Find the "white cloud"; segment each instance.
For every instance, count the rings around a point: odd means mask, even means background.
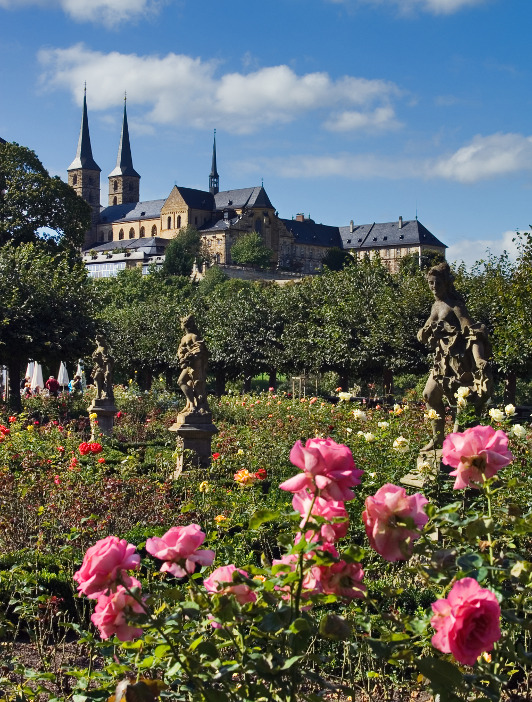
[[[513,240],[516,236],[516,231],[504,231],[499,238],[489,239],[477,239],[473,240],[468,238],[449,246],[446,253],[446,257],[448,261],[464,262],[467,266],[471,266],[480,259],[486,259],[490,253],[496,256],[501,255],[505,250],[512,259],[516,259],[518,250]]]
[[[532,137],[528,137],[518,134],[507,134],[498,133],[488,136],[475,136],[469,144],[460,148],[452,155],[438,159],[433,166],[431,175],[464,183],[471,183],[488,178],[523,170],[528,170],[532,168]]]
[[[41,50],[39,58],[45,70],[41,80],[47,88],[68,89],[79,100],[81,96],[81,87],[86,80],[90,99],[90,108],[102,110],[118,106],[126,89],[129,103],[149,106],[145,119],[150,124],[181,124],[200,128],[217,126],[234,132],[249,133],[264,125],[290,122],[306,112],[316,111],[328,121],[330,112],[355,106],[366,112],[384,102],[387,108],[381,113],[376,109],[366,124],[380,120],[383,129],[386,122],[394,123],[393,115],[387,106],[391,98],[400,96],[400,89],[391,82],[346,76],[334,80],[326,73],[320,72],[298,75],[286,65],[267,67],[248,73],[227,73],[218,77],[219,63],[172,53],[162,57],[156,55],[142,56],[112,52],[107,54],[87,49],[81,43],[66,49]]]
[[[108,26],[113,26],[121,22],[135,19],[157,11],[164,0],[0,0],[0,8],[14,10],[26,6],[37,6],[48,10],[60,8],[73,19],[80,22],[90,21]]]
[[[476,6],[490,2],[492,0],[354,0],[360,4],[367,4],[398,7],[401,14],[406,14],[416,10],[426,11],[438,15],[451,14],[468,7]],[[337,4],[352,4],[353,0],[328,0]]]
[[[256,168],[263,172],[270,171],[283,177],[294,178],[337,176],[351,179],[372,178],[399,179],[397,178],[443,179],[466,184],[470,184],[486,179],[532,169],[532,138],[517,134],[496,134],[484,137],[477,136],[467,145],[462,147],[449,156],[427,159],[400,156],[394,157],[366,154],[293,155],[285,158],[264,159],[256,164]]]
[[[381,106],[370,112],[350,111],[344,111],[338,114],[333,115],[324,123],[324,127],[330,131],[339,132],[343,132],[364,129],[374,131],[397,129],[401,126],[400,122],[396,120],[394,109],[390,106]]]

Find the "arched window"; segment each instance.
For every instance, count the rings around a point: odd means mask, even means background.
[[[118,197],[114,196],[113,201],[113,205],[117,205],[117,198]]]
[[[113,190],[116,192],[118,189],[118,181],[116,180],[114,180],[113,185]]]
[[[167,229],[171,229],[171,220],[172,220],[171,216],[168,216],[167,221]]]
[[[135,237],[135,232],[133,227],[131,227],[129,231],[129,238],[131,239]]]
[[[72,180],[72,182],[74,186],[77,185],[77,176],[78,175],[74,174]]]
[[[122,229],[120,229],[119,234],[119,240],[123,240],[124,238],[124,230]]]
[[[145,236],[145,229],[143,225],[140,229],[140,233],[139,234],[140,238],[144,238]]]
[[[255,221],[255,231],[260,234],[261,232],[262,234],[262,223],[260,218],[257,218]]]
[[[153,224],[151,232],[152,237],[156,237],[157,235],[157,226]]]
[[[180,228],[181,226],[181,216],[179,215],[178,214],[176,224],[176,228]]]
[[[113,238],[113,234],[111,229],[108,233],[108,241],[112,241]]]

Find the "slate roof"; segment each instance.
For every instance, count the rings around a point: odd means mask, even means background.
[[[91,251],[102,252],[111,251],[114,249],[123,249],[136,250],[151,256],[159,255],[163,254],[166,247],[171,240],[160,237],[148,237],[142,238],[122,240],[116,240],[96,245],[91,245],[86,249],[84,253]]]
[[[222,210],[230,208],[235,209],[240,209],[246,207],[256,207],[273,208],[268,196],[262,186],[255,186],[255,187],[223,191],[218,192],[214,197],[215,201],[215,209]]]
[[[200,190],[177,186],[176,186],[183,199],[188,206],[194,209],[198,209],[202,210],[211,211],[214,209],[214,198],[213,194],[207,191]]]
[[[401,228],[398,221],[392,222],[355,225],[352,233],[349,226],[340,227],[341,247],[345,249],[367,249],[394,246],[417,245],[424,245],[448,248],[418,221],[418,219],[403,221]]]
[[[7,143],[5,139],[4,141],[4,139],[0,137],[0,144],[5,144]]]
[[[82,168],[90,170],[102,171],[93,159],[88,122],[86,95],[85,93],[83,103],[82,118],[79,139],[75,158],[67,170],[69,171]]]
[[[124,109],[122,129],[121,134],[117,158],[117,162],[114,170],[109,175],[109,177],[120,176],[131,176],[140,178],[140,176],[135,170],[133,166],[130,144],[126,108],[126,104],[124,101]]]
[[[135,203],[126,203],[104,207],[100,212],[99,219],[99,223],[128,222],[143,219],[160,217],[161,210],[166,200],[166,199],[161,200],[143,201]]]
[[[222,231],[225,231],[242,219],[239,215],[230,219],[221,218],[214,223],[207,223],[197,228],[202,233],[214,233]]]
[[[294,244],[301,244],[319,246],[330,248],[333,247],[342,247],[342,242],[339,233],[339,228],[332,226],[320,224],[316,224],[312,219],[305,219],[304,221],[280,219],[286,227],[294,236]]]

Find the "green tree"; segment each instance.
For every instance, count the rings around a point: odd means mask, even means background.
[[[137,269],[122,271],[115,277],[95,281],[101,305],[101,324],[105,326],[114,357],[117,376],[123,380],[133,376],[136,370],[141,387],[149,388],[153,374],[166,373],[168,383],[177,369],[176,350],[182,334],[180,318],[189,312],[194,288],[187,277],[165,275],[161,271],[144,275]]]
[[[348,252],[338,247],[329,248],[322,260],[322,265],[333,271],[340,271],[348,265],[352,264],[354,259]]]
[[[39,240],[47,240],[51,247],[78,248],[83,244],[85,232],[90,228],[91,212],[90,206],[68,185],[58,177],[51,177],[34,152],[15,143],[0,144],[0,246],[10,242],[17,244],[30,243]]]
[[[272,258],[273,254],[272,250],[266,247],[260,235],[256,232],[251,232],[240,236],[231,247],[231,258],[234,263],[245,266],[256,266],[260,268],[266,268],[272,264]]]
[[[0,248],[0,364],[8,366],[10,382],[10,404],[15,411],[21,411],[20,391],[19,387],[22,365],[29,359],[35,359],[41,362],[57,363],[58,359],[73,360],[80,357],[89,349],[96,330],[92,286],[83,262],[72,263],[71,257],[64,252],[51,253],[44,242],[16,245],[10,243]]]
[[[164,275],[189,276],[192,271],[194,262],[202,263],[204,259],[202,251],[202,244],[200,232],[190,225],[183,229],[171,240],[166,249],[165,254],[165,260],[162,268]]]

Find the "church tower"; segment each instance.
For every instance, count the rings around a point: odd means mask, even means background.
[[[76,155],[68,170],[68,184],[73,187],[77,194],[86,200],[92,208],[92,222],[88,243],[95,240],[96,226],[100,212],[100,176],[101,170],[94,160],[92,153],[88,122],[86,95],[86,86],[84,92],[81,126]]]
[[[216,130],[215,128],[214,133],[213,151],[211,172],[209,176],[209,192],[215,196],[219,191],[219,176],[217,171],[216,156]]]
[[[126,203],[137,203],[140,199],[140,175],[134,170],[132,160],[127,119],[126,104],[126,98],[124,98],[124,108],[122,130],[115,169],[109,174],[109,198],[108,202],[109,206]]]

